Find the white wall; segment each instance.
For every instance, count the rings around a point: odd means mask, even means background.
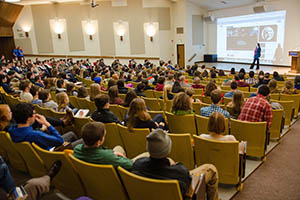
[[[171,59],[173,63],[177,63],[177,44],[185,44],[186,42],[186,27],[185,29],[186,21],[186,1],[184,0],[177,0],[175,4],[174,2],[172,5],[172,21],[171,25],[173,32],[172,36],[173,52],[174,52]],[[183,27],[184,29],[184,34],[177,34],[175,29],[179,27]],[[185,48],[187,48],[186,45]]]
[[[52,42],[54,51],[53,53],[47,53],[47,55],[71,55],[94,56],[108,56],[106,55],[102,55],[100,45],[99,39],[98,28],[98,23],[104,23],[97,20],[92,20],[94,25],[96,29],[96,32],[93,36],[93,40],[89,40],[89,35],[84,31],[86,26],[87,21],[82,21],[82,27],[80,27],[76,30],[66,30],[66,23],[73,23],[63,20],[64,22],[65,31],[61,35],[61,39],[58,39],[57,34],[56,35],[51,27]],[[119,37],[116,32],[118,21],[111,25],[114,26],[114,32],[116,56],[133,57],[153,57],[160,58],[165,60],[169,60],[172,55],[174,54],[171,40],[173,30],[158,30],[159,25],[157,21],[153,21],[157,28],[157,32],[152,43],[147,35],[146,31],[144,32],[145,42],[145,54],[134,55],[130,53],[130,44],[128,22],[124,22],[126,29],[123,42],[121,42]],[[24,6],[24,8],[22,11],[13,28],[14,32],[15,39],[26,39],[23,31],[21,30],[23,26],[28,25],[32,28],[28,34],[32,44],[32,52],[29,53],[39,54],[37,49],[36,40],[34,29],[34,24],[32,14],[32,10],[30,6]],[[68,41],[68,31],[83,31],[84,43],[85,51],[70,51]],[[143,7],[146,8],[170,7],[170,15],[172,15],[171,9],[172,3],[168,0],[143,0]],[[120,0],[112,2],[114,6],[126,6],[127,1],[118,1]],[[52,27],[54,19],[49,21],[49,26]]]
[[[193,32],[192,27],[192,15],[207,15],[207,11],[198,6],[191,2],[187,1],[186,4],[186,38],[185,57],[185,61],[186,65],[191,65],[196,61],[203,61],[203,55],[206,54],[207,50],[206,39],[206,25],[204,22],[203,29],[204,27],[203,33],[204,37],[203,41],[204,43],[200,45],[193,45],[192,36]],[[195,58],[190,62],[188,62],[188,58],[189,59],[195,54],[197,54]]]
[[[269,11],[286,10],[286,23],[284,51],[284,55],[282,65],[290,66],[290,58],[288,55],[288,51],[297,49],[300,50],[300,41],[299,37],[300,33],[300,21],[299,23],[300,15],[300,0],[278,0],[276,1],[267,2],[267,7]],[[238,16],[242,15],[253,14],[253,5],[251,6],[246,6],[235,8],[218,10],[210,13],[218,18],[224,17]],[[208,53],[217,53],[217,31],[216,24],[209,24],[208,27],[209,34],[208,41]]]

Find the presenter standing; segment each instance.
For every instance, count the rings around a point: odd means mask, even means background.
[[[256,61],[257,61],[257,65],[256,70],[259,70],[259,59],[261,55],[261,48],[259,43],[258,42],[255,50],[254,53],[254,59],[252,64],[251,65],[250,69],[253,69]]]

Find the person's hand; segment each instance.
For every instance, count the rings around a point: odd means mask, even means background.
[[[50,124],[43,115],[37,114],[36,114],[35,118],[37,122],[41,124],[46,126],[47,127],[51,126],[50,125]]]
[[[122,153],[118,152],[114,152],[115,155],[118,156],[126,158]]]
[[[160,122],[159,125],[163,127],[165,127],[165,123],[164,122]]]
[[[156,121],[155,123],[157,128],[159,125]]]

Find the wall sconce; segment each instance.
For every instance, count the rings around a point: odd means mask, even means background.
[[[29,31],[31,30],[31,27],[29,26],[23,26],[22,29],[25,33],[25,35],[28,39],[29,35]]]
[[[89,34],[89,39],[92,40],[93,40],[93,35],[94,35],[96,31],[94,25],[89,21],[86,26],[86,32],[88,36]]]
[[[58,35],[58,39],[61,39],[61,35],[64,31],[64,26],[62,22],[61,21],[61,20],[56,19],[54,25],[54,32]]]
[[[150,23],[147,28],[146,30],[147,34],[150,38],[150,41],[153,42],[153,38],[156,33],[156,29],[154,25],[151,23]]]
[[[117,35],[121,36],[120,37],[120,41],[123,41],[123,38],[125,34],[126,30],[126,29],[123,23],[121,22],[120,21],[118,27],[117,31]]]

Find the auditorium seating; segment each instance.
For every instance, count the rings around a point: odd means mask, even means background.
[[[33,143],[32,145],[39,155],[43,161],[47,169],[48,170],[49,170],[53,163],[59,160],[62,162],[62,166],[59,172],[56,176],[52,181],[52,182],[56,189],[57,189],[64,192],[63,193],[70,197],[75,198],[86,195],[81,181],[79,176],[77,172],[72,165],[72,164],[66,152],[53,152],[45,150],[41,148],[37,145]]]
[[[130,200],[142,200],[140,199],[146,200],[163,199],[182,200],[182,197],[178,181],[176,180],[160,180],[147,178],[136,175],[129,172],[120,167],[118,167],[118,171],[125,186],[126,190],[128,193]]]
[[[134,129],[132,130],[134,131],[130,132],[127,127],[117,124],[119,132],[119,133],[123,142],[124,146],[123,146],[126,152],[127,157],[129,158],[133,158],[142,153],[146,152],[146,137],[150,132],[150,130],[148,129]]]
[[[164,187],[165,183],[160,180],[148,179],[134,175],[119,168],[122,181],[118,177],[114,168],[107,165],[94,165],[78,160],[71,155],[63,152],[49,152],[41,149],[33,144],[34,148],[28,143],[13,143],[6,133],[0,132],[0,154],[6,156],[13,167],[24,172],[28,171],[31,176],[36,177],[43,175],[55,159],[62,160],[64,167],[54,182],[55,187],[70,197],[76,197],[80,195],[87,195],[95,199],[128,199],[126,191],[131,199],[148,199],[150,189],[161,191],[165,189],[159,197],[169,199],[169,188],[173,195],[181,197],[180,191],[172,190],[176,181],[172,181],[172,186]],[[219,142],[203,139],[196,136],[204,133],[208,133],[207,128],[208,118],[197,115],[174,116],[171,112],[172,100],[164,102],[161,98],[164,93],[152,90],[145,90],[145,103],[152,110],[148,112],[152,118],[159,113],[165,115],[170,127],[170,135],[172,142],[172,150],[170,156],[177,162],[182,162],[189,170],[205,163],[212,163],[217,166],[220,178],[220,183],[231,184],[237,184],[241,190],[241,164],[242,158],[238,153],[238,142]],[[225,135],[230,133],[240,141],[248,141],[247,155],[257,157],[264,158],[267,140],[266,129],[266,123],[252,123],[231,119],[230,128],[226,120]],[[128,157],[132,158],[146,151],[146,136],[150,133],[149,129],[135,129],[130,133],[126,127],[112,123],[106,125],[107,133],[104,145],[110,148],[120,145],[124,147]],[[300,95],[271,94],[272,101],[278,102],[284,107],[285,119],[285,125],[291,126],[291,121],[298,116],[300,101]],[[273,110],[273,119],[270,134],[271,138],[280,139],[283,110]],[[91,114],[96,108],[94,102],[69,95],[70,102],[74,107],[89,109]],[[210,97],[202,97],[203,89],[195,89],[195,98],[201,99],[204,103],[192,103],[196,114],[200,114],[201,107],[210,105],[211,101]],[[88,122],[92,121],[91,117],[81,118],[76,118],[70,128],[81,138],[81,127]],[[61,118],[66,114],[35,105],[36,111],[46,116]],[[128,108],[117,105],[110,105],[110,110],[123,122]],[[11,106],[23,101],[1,91],[1,98]],[[253,92],[257,92],[256,88],[239,88],[243,92],[245,99]],[[110,183],[88,188],[91,184],[95,184],[99,178]],[[81,79],[86,85],[90,85],[93,81]],[[224,79],[218,78],[216,83],[220,86]],[[224,98],[225,105],[233,99]],[[230,91],[230,87],[222,87],[223,91]],[[285,84],[278,82],[278,86],[281,87]],[[211,79],[205,79],[202,83],[206,83]],[[127,180],[132,185],[125,185]],[[126,95],[119,95],[124,99]],[[180,188],[177,181],[177,190]],[[139,83],[132,82],[135,86]],[[51,96],[56,93],[51,92]],[[79,188],[74,191],[74,187]],[[145,192],[135,192],[140,190]]]
[[[26,164],[29,174],[33,177],[40,177],[45,175],[47,171],[43,161],[37,153],[29,142],[25,142],[15,143],[13,141],[13,145],[15,148],[17,150],[24,160]]]
[[[188,133],[184,134],[168,134],[170,137],[172,141],[172,147],[171,152],[169,156],[171,158],[176,162],[180,162],[184,164],[185,167],[187,167],[187,169],[191,170],[195,168],[194,155],[194,153],[192,143],[192,138],[190,134]]]
[[[231,127],[230,132],[231,135],[235,136],[236,139],[240,141],[247,141],[247,155],[251,156],[264,158],[265,154],[267,139],[267,126],[266,122],[249,122],[231,119],[230,122]]]
[[[73,165],[79,174],[86,192],[87,196],[95,200],[113,199],[124,200],[128,199],[125,191],[120,181],[115,169],[112,165],[100,165],[88,163],[80,160],[76,158],[71,154],[68,155]]]
[[[6,132],[1,131],[0,134],[0,144],[5,150],[8,156],[9,163],[13,166],[12,167],[20,171],[24,172],[28,172],[28,170],[25,162],[23,158],[15,148],[9,134]]]
[[[205,139],[198,136],[194,136],[195,146],[195,154],[196,164],[199,166],[208,163],[212,164],[217,168],[219,176],[219,182],[225,184],[233,184],[239,186],[241,185],[242,174],[243,170],[243,156],[240,156],[239,151],[239,141],[218,141]]]
[[[194,115],[192,114],[180,116],[177,116],[171,113],[167,112],[166,113],[166,117],[168,122],[169,128],[171,133],[189,133],[192,135],[196,135],[197,133],[195,121]]]

